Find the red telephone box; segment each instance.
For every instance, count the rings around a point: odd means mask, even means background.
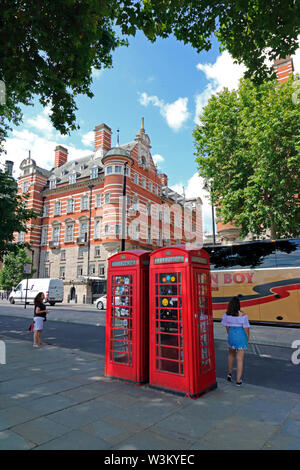
[[[149,252],[142,250],[129,250],[111,256],[108,260],[107,285],[106,341],[105,354],[105,375],[124,379],[138,383],[148,382],[149,368],[149,298],[148,294],[149,276]]]
[[[149,384],[153,387],[165,389],[193,397],[197,397],[209,390],[217,387],[216,379],[213,328],[211,289],[209,256],[203,249],[191,250],[176,246],[155,250],[150,256],[150,356]]]

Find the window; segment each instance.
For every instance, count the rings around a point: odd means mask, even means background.
[[[132,205],[132,207],[136,210],[140,209],[139,208],[139,200],[137,196],[133,196]]]
[[[133,239],[138,240],[140,235],[140,225],[138,224],[134,226],[133,229]]]
[[[61,202],[59,201],[55,201],[54,206],[54,216],[61,215]]]
[[[74,172],[70,174],[69,177],[69,184],[75,184],[76,182],[76,172]]]
[[[95,275],[96,269],[94,264],[91,264],[89,267],[89,275]]]
[[[59,242],[60,232],[60,227],[58,226],[56,226],[52,228],[52,241],[57,242]]]
[[[95,195],[95,207],[100,207],[101,205],[101,193],[99,193]]]
[[[104,264],[99,264],[98,269],[98,275],[101,276],[105,276],[105,269]]]
[[[62,261],[66,261],[66,250],[61,250],[61,255],[60,260]]]
[[[75,209],[75,201],[72,197],[71,199],[68,199],[67,204],[67,213],[73,213]]]
[[[98,167],[93,167],[92,169],[91,167],[90,173],[90,177],[91,179],[99,177],[98,176]]]
[[[131,204],[131,199],[130,195],[127,195],[127,205],[130,206]]]
[[[105,196],[105,204],[109,204],[110,202],[110,193],[106,193]]]
[[[81,210],[88,210],[89,202],[89,197],[88,195],[84,195],[83,197],[82,195],[81,202]]]
[[[19,232],[18,235],[18,242],[20,243],[24,243],[25,237],[25,232]]]
[[[44,269],[44,276],[45,278],[49,278],[49,266],[45,266]]]
[[[276,241],[276,261],[277,267],[300,267],[300,243],[299,239],[291,239],[289,240],[284,240]]]
[[[109,225],[105,225],[105,235],[109,235]]]
[[[149,182],[149,191],[152,192],[153,188],[152,184],[153,183]]]
[[[148,202],[147,205],[147,215],[150,216],[151,216],[151,203]]]
[[[47,204],[48,205],[44,205],[43,212],[43,217],[48,217],[49,215],[49,205]]]
[[[47,244],[47,234],[48,228],[46,227],[42,227],[41,240],[41,245],[43,246]]]
[[[27,193],[29,188],[29,181],[24,181],[23,184],[23,193]]]
[[[65,266],[60,266],[59,277],[62,279],[66,278],[65,277]]]
[[[108,166],[106,169],[106,174],[111,174],[113,171],[113,167],[112,166]]]
[[[80,225],[80,237],[85,237],[87,240],[88,230],[88,222],[82,222]]]
[[[123,173],[122,170],[122,166],[120,165],[115,165],[115,173],[119,173],[119,174]]]
[[[168,207],[164,207],[163,214],[164,219],[164,223],[170,224],[170,211]]]
[[[95,255],[93,256],[98,257],[100,257],[101,253],[100,248],[100,246],[95,246]]]
[[[120,225],[116,224],[118,225],[115,225],[115,234],[118,235],[120,234]]]
[[[52,176],[49,182],[49,185],[50,189],[55,189],[56,187],[56,180],[55,176],[53,179]]]
[[[79,277],[83,275],[83,267],[81,266],[77,266],[77,277]]]
[[[138,185],[139,181],[139,179],[138,174],[135,174],[134,177],[134,184]]]
[[[94,238],[96,239],[100,239],[101,238],[100,233],[101,228],[101,224],[100,220],[95,220],[94,234]]]
[[[65,242],[73,242],[74,229],[74,225],[72,224],[66,226],[66,237]]]
[[[143,178],[142,177],[141,184],[142,188],[144,188],[145,190],[146,186],[146,180]]]
[[[44,261],[47,262],[49,261],[49,253],[50,252],[46,251],[44,253]]]
[[[78,253],[78,258],[83,258],[84,252],[84,248],[86,247],[82,246],[79,246]]]

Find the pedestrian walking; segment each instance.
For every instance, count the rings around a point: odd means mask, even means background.
[[[237,371],[236,378],[236,386],[242,386],[242,377],[244,365],[244,357],[248,344],[250,332],[250,326],[248,316],[240,310],[240,301],[238,297],[233,297],[228,304],[227,312],[223,315],[221,323],[225,326],[228,334],[228,371],[227,380],[231,382],[232,378],[233,369],[235,358],[236,360]]]
[[[42,333],[44,321],[46,320],[46,316],[49,312],[43,302],[45,297],[43,292],[39,292],[41,293],[38,293],[34,300],[34,326],[33,345],[34,347],[38,347],[44,344],[42,341]]]

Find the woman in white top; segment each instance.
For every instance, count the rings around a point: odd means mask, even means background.
[[[221,323],[225,326],[228,334],[228,344],[229,348],[228,359],[228,371],[227,380],[231,382],[233,367],[235,358],[236,356],[237,368],[236,386],[242,386],[242,376],[244,364],[244,355],[248,345],[250,330],[250,326],[247,315],[240,311],[240,301],[238,297],[233,297],[230,301],[228,305],[226,314],[223,315]]]

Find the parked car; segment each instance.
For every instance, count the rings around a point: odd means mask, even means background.
[[[98,298],[94,301],[94,305],[95,305],[97,309],[102,310],[106,310],[106,306],[107,296],[106,294]]]
[[[63,301],[64,287],[62,279],[46,278],[38,278],[36,279],[28,279],[28,286],[25,278],[19,283],[17,287],[12,290],[9,295],[9,300],[11,304],[18,303],[25,303],[25,297],[27,303],[33,303],[36,296],[39,292],[43,292],[45,296],[45,303],[49,302],[52,307],[55,303]],[[26,289],[27,291],[27,297],[26,294]]]

